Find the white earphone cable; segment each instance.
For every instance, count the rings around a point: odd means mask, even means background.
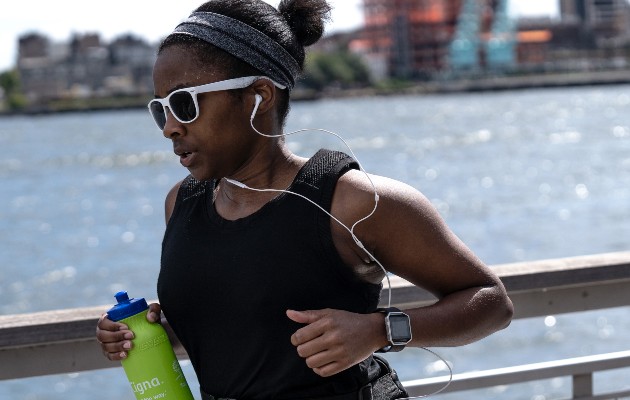
[[[374,191],[374,206],[371,212],[364,217],[358,220],[349,228],[339,220],[316,203],[305,197],[299,194],[284,190],[283,192],[290,193],[302,197],[319,208],[348,231],[358,247],[362,249],[370,259],[376,262],[383,272],[387,280],[388,286],[388,308],[391,307],[391,285],[387,270],[384,267],[365,247],[358,237],[354,234],[354,230],[357,225],[371,217],[375,212],[378,206],[379,198],[375,185],[371,178],[358,159],[348,144],[341,136],[334,132],[325,129],[317,128],[307,128],[301,129],[287,133],[272,135],[262,133],[254,126],[253,122],[256,111],[258,107],[258,101],[250,117],[250,124],[253,130],[258,134],[264,137],[273,138],[278,138],[309,131],[316,131],[325,133],[333,136],[339,139],[349,151],[363,173],[367,178]],[[268,191],[273,189],[263,189]],[[248,188],[252,190],[257,189]]]
[[[375,213],[378,206],[379,198],[375,184],[354,153],[348,144],[341,136],[334,132],[320,128],[306,128],[286,133],[271,135],[262,133],[254,126],[253,121],[260,102],[257,98],[256,104],[252,112],[250,119],[250,124],[253,130],[258,134],[264,137],[273,138],[278,138],[304,132],[311,131],[321,132],[332,135],[340,140],[350,152],[353,159],[357,162],[360,171],[364,173],[371,185],[374,191],[374,206],[370,213],[364,217],[358,220],[350,227],[346,225],[336,217],[312,200],[301,194],[284,189],[274,189],[268,188],[262,189],[249,187],[241,182],[226,178],[222,178],[227,182],[241,188],[257,192],[268,192],[285,193],[300,197],[314,205],[336,222],[350,234],[356,245],[364,251],[368,257],[372,260],[380,267],[384,274],[387,281],[388,297],[388,308],[391,307],[391,296],[392,290],[388,271],[377,258],[368,251],[354,232],[355,227],[360,223],[368,219]],[[451,367],[445,359],[435,352],[425,347],[420,348],[432,354],[443,362],[449,370],[449,380],[443,387],[429,394],[405,398],[404,400],[423,398],[435,395],[443,391],[452,383],[453,371]]]

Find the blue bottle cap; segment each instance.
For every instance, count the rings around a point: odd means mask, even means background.
[[[107,312],[109,320],[118,321],[134,315],[146,310],[148,307],[146,300],[143,298],[134,299],[136,298],[129,299],[128,295],[126,291],[121,291],[115,294],[115,297],[118,303]]]

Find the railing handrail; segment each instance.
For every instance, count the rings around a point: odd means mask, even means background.
[[[594,372],[627,367],[630,366],[630,350],[618,352],[528,364],[510,367],[463,373],[453,375],[450,383],[444,393],[485,388],[501,385],[506,385],[553,378],[569,376],[573,377],[590,375]],[[411,396],[421,396],[428,393],[432,393],[444,387],[449,381],[449,375],[440,377],[412,380],[403,382],[404,387],[408,390]],[[601,398],[611,398],[630,395],[630,389],[622,392],[608,393]]]
[[[515,319],[624,306],[630,304],[630,252],[610,253],[498,265],[492,266],[503,282],[515,306]],[[98,317],[112,305],[0,316],[0,364],[13,367],[0,369],[0,380],[109,368],[115,365],[103,357],[95,339],[95,328]],[[402,309],[427,305],[436,301],[433,296],[398,277],[391,277],[392,291],[392,304]],[[451,390],[461,384],[467,387],[476,385],[465,375],[456,375]],[[524,377],[526,366],[520,366],[523,370],[514,376]],[[622,363],[630,367],[628,357],[622,357]],[[425,386],[418,381],[413,385],[426,390]],[[593,364],[590,368],[601,368],[601,364]],[[585,360],[576,359],[578,363],[586,365]],[[546,373],[550,373],[548,368],[542,368]],[[56,360],[48,363],[41,360]],[[612,291],[616,296],[609,296]]]

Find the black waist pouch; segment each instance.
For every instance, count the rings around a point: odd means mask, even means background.
[[[396,371],[392,369],[387,360],[377,355],[372,355],[381,368],[381,375],[361,390],[363,394],[359,396],[359,400],[385,400],[406,398],[410,397],[400,381]],[[368,395],[367,389],[371,389]]]
[[[395,370],[392,369],[387,360],[377,355],[373,355],[374,360],[378,363],[380,370],[378,377],[374,379],[369,383],[356,392],[322,398],[310,398],[307,400],[390,400],[408,398],[408,394],[401,383]],[[235,399],[218,398],[201,391],[202,400],[233,400]]]

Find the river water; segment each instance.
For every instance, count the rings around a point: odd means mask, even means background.
[[[326,100],[293,103],[287,131],[306,127],[332,129],[346,139],[367,171],[401,180],[425,193],[453,229],[487,264],[494,264],[630,250],[630,85],[498,92]],[[163,199],[171,185],[187,175],[145,110],[118,111],[0,118],[0,315],[113,303],[113,293],[124,288],[131,296],[155,298],[161,239],[164,230]],[[630,307],[606,310],[517,320],[507,329],[475,344],[459,348],[435,350],[447,360],[457,373],[629,349]],[[0,398],[25,400],[134,399],[121,368],[0,382]],[[570,395],[570,380],[561,378],[436,398],[556,400]],[[416,348],[388,357],[404,380],[447,374],[443,364],[432,355]],[[288,137],[290,148],[306,157],[323,147],[346,150],[334,136],[311,132]],[[596,391],[630,388],[630,370],[595,375]],[[190,365],[184,361],[184,370],[192,387],[197,385]]]

